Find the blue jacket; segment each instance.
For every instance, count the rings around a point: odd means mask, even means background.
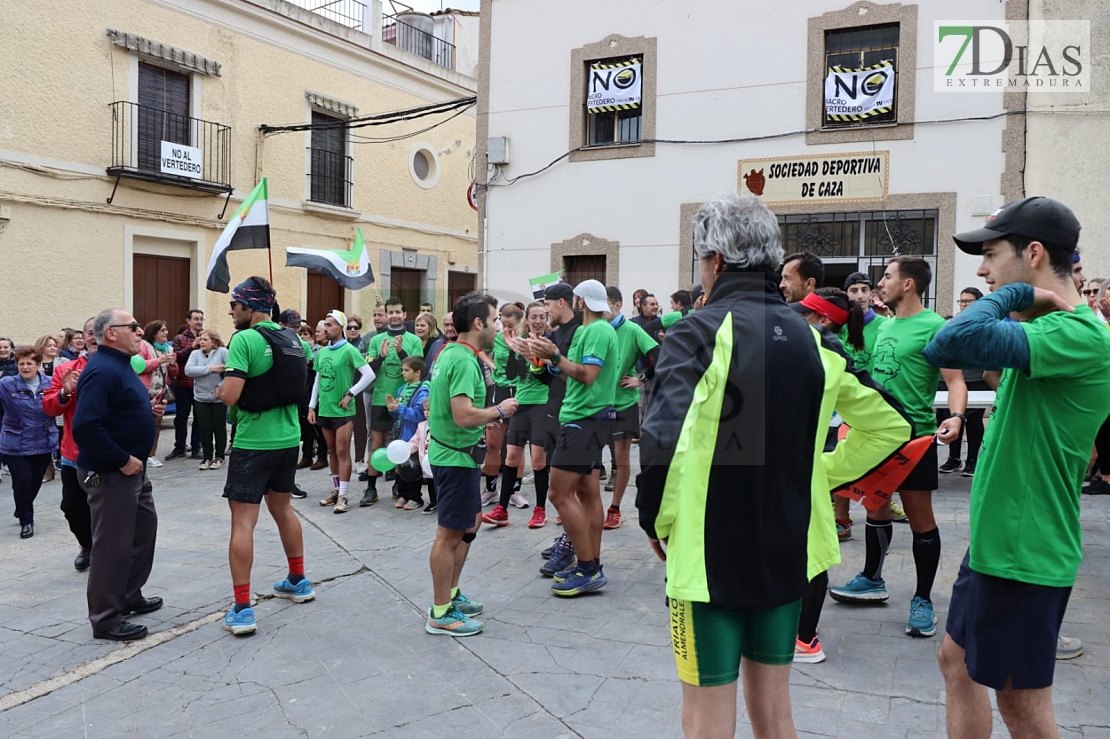
[[[3,410],[0,431],[0,455],[29,456],[55,452],[58,447],[58,430],[53,418],[43,411],[43,395],[50,386],[50,379],[39,372],[40,385],[36,392],[32,392],[19,374],[0,377],[0,406]]]
[[[79,448],[77,463],[80,468],[98,472],[113,472],[124,466],[131,455],[146,462],[154,442],[156,431],[153,413],[147,391],[130,364],[130,356],[118,350],[101,345],[96,353],[91,356],[78,381],[76,397],[77,404],[72,425],[74,438]]]
[[[405,405],[400,405],[397,410],[389,412],[392,418],[400,420],[401,424],[400,438],[405,441],[411,440],[414,435],[419,424],[427,419],[422,405],[429,394],[428,382],[421,382]],[[398,389],[396,397],[400,398],[407,384]]]

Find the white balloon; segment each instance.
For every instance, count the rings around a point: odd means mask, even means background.
[[[389,460],[395,464],[402,464],[410,458],[410,448],[407,442],[398,439],[391,442],[387,447],[387,455]]]

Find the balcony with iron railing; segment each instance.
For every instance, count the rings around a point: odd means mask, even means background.
[[[112,130],[111,149],[111,164],[105,170],[116,179],[116,188],[122,177],[185,187],[215,193],[229,193],[233,190],[231,183],[231,127],[222,124],[206,121],[127,101],[117,101],[110,104]],[[116,192],[115,187],[108,202],[112,202]]]
[[[414,13],[385,14],[382,29],[382,40],[393,45],[427,59],[440,66],[450,69],[455,69],[455,45],[437,37],[430,28],[422,28],[417,24],[432,20],[429,16]]]
[[[309,202],[345,208],[352,208],[353,168],[353,157],[325,149],[309,147]]]

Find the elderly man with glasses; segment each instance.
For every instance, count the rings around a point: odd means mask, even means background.
[[[161,395],[151,399],[129,362],[139,351],[143,327],[130,313],[119,309],[106,309],[93,318],[93,333],[99,349],[88,361],[77,382],[73,434],[78,449],[77,478],[88,499],[92,528],[91,564],[87,592],[89,616],[95,638],[125,641],[143,638],[148,634],[147,627],[124,620],[127,615],[148,613],[162,607],[162,598],[145,598],[141,592],[152,569],[157,528],[157,517],[145,463],[165,407]]]

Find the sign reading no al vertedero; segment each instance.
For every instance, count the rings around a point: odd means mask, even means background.
[[[861,69],[847,69],[833,66],[829,68],[824,87],[825,113],[828,120],[845,122],[861,120],[891,111],[894,103],[895,83],[895,72],[892,62],[884,61],[879,64]]]
[[[160,171],[165,174],[177,175],[196,179],[203,177],[203,163],[201,149],[171,142],[161,141]]]
[[[588,71],[587,88],[587,110],[592,113],[634,109],[640,107],[642,83],[641,79],[642,65],[640,59],[631,59],[623,62],[591,64]]]
[[[738,193],[754,195],[767,204],[798,204],[818,202],[856,202],[879,201],[886,199],[889,176],[889,151],[877,151],[839,154],[832,156],[809,156],[777,157],[741,160],[738,164]]]

